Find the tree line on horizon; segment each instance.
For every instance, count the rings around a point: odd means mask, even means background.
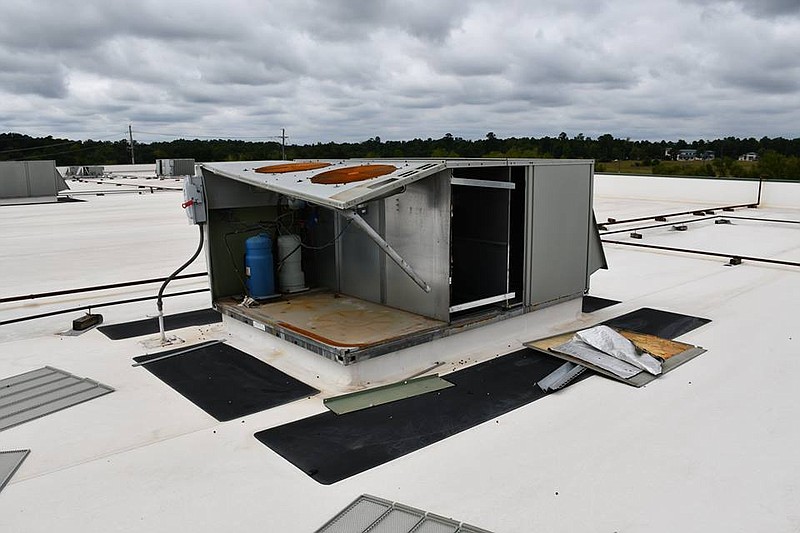
[[[614,171],[625,160],[627,169],[636,168],[657,174],[690,174],[695,175],[800,179],[800,138],[793,139],[764,137],[760,139],[729,137],[714,140],[676,141],[655,141],[622,139],[606,134],[593,138],[579,134],[571,138],[564,132],[555,137],[518,137],[500,138],[491,131],[482,139],[465,139],[448,133],[439,139],[383,140],[377,136],[361,142],[335,142],[286,145],[286,159],[391,158],[505,157],[593,159],[597,161],[597,171]],[[51,136],[37,138],[17,133],[0,133],[0,160],[53,159],[58,166],[126,164],[131,162],[130,146],[127,139],[106,141],[58,139]],[[134,144],[136,163],[154,163],[156,159],[179,158],[192,158],[198,161],[281,160],[281,144],[274,141],[264,141],[179,139],[170,141]],[[682,149],[693,149],[699,152],[714,151],[715,161],[686,165],[675,164],[666,154],[668,150],[673,154]],[[739,156],[751,152],[758,154],[760,160],[753,164],[738,161]]]

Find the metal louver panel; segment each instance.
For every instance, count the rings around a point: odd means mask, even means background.
[[[417,509],[368,495],[362,495],[322,527],[315,533],[476,533],[491,533],[485,530]]]
[[[86,378],[80,378],[69,373],[49,366],[12,377],[0,380],[0,431],[112,392],[113,388],[107,386]]]
[[[12,450],[10,451],[0,451],[0,492],[2,490],[20,466],[30,452],[30,450]]]

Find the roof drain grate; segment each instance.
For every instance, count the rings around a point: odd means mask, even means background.
[[[491,533],[486,530],[404,505],[368,495],[362,495],[322,527],[315,533]]]
[[[112,392],[112,388],[87,378],[81,378],[64,371],[48,366],[43,368],[0,380],[0,431],[78,404]]]

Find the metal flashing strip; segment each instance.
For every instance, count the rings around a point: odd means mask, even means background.
[[[510,300],[516,297],[516,292],[511,292],[509,293],[495,296],[456,305],[449,308],[449,312],[453,313],[478,307]]]
[[[450,183],[454,185],[503,189],[514,190],[516,187],[515,183],[511,182],[506,182],[464,178],[454,178],[456,177],[450,179]]]
[[[0,431],[112,392],[115,389],[86,378],[80,378],[62,370],[47,366],[43,368],[0,380]]]
[[[421,510],[368,495],[362,495],[349,505],[341,512],[315,532],[318,533],[475,533],[492,533],[486,530]]]
[[[586,367],[569,362],[565,362],[563,365],[541,380],[537,384],[544,392],[550,392],[561,389],[586,371]]]
[[[323,403],[330,410],[337,414],[344,414],[431,392],[440,390],[454,386],[454,384],[441,378],[437,375],[430,375],[364,390],[325,399]]]
[[[31,450],[27,449],[28,450],[18,450],[0,451],[0,491],[4,490],[3,489],[27,457]]]

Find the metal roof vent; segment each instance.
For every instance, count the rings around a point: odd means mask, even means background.
[[[315,533],[476,533],[490,533],[489,531],[410,507],[368,495],[362,495],[322,527]]]

